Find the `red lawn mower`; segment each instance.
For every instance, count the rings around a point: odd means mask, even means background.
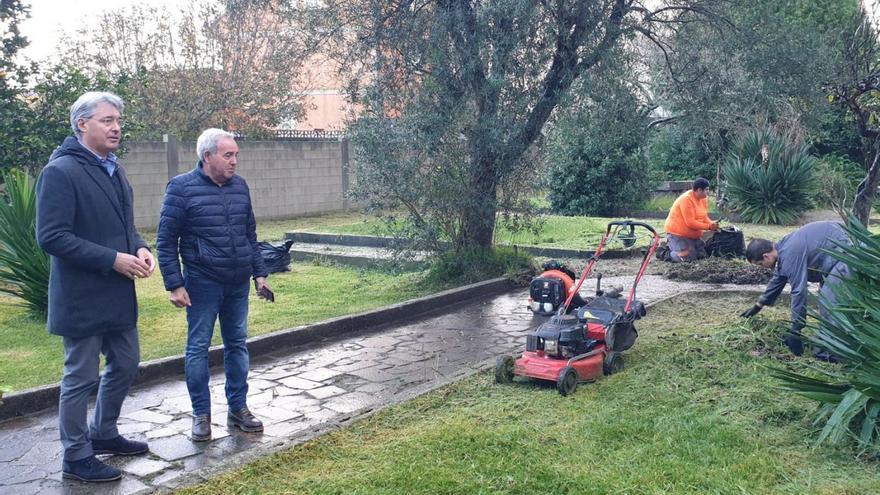
[[[623,360],[620,353],[630,348],[638,337],[633,322],[646,314],[645,304],[635,299],[637,287],[661,240],[655,229],[646,223],[625,220],[609,222],[605,232],[576,285],[550,320],[538,327],[534,333],[527,336],[526,349],[518,360],[508,356],[499,356],[496,361],[495,377],[497,383],[510,383],[515,375],[555,382],[559,393],[566,396],[574,392],[579,382],[592,381],[603,375],[609,375],[623,370]],[[650,243],[641,249],[643,256],[638,273],[627,298],[622,298],[619,290],[601,291],[601,274],[597,278],[596,296],[585,298],[585,304],[578,309],[576,314],[567,314],[572,301],[598,261],[607,243],[613,240],[621,241],[625,247],[632,247],[639,238],[636,228],[648,230]]]

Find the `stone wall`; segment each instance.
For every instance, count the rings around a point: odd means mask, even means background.
[[[256,141],[241,140],[237,173],[247,180],[250,187],[256,219],[283,218],[341,210],[349,207],[345,198],[350,178],[348,174],[348,140],[296,140]],[[121,160],[134,190],[135,222],[139,230],[156,229],[165,188],[169,179],[194,167],[197,160],[194,142],[179,142],[173,136],[166,142],[125,142],[126,152]]]

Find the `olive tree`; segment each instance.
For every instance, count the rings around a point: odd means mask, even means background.
[[[614,54],[614,48],[644,40],[655,44],[671,33],[679,23],[701,21],[712,16],[700,0],[660,1],[649,4],[630,0],[575,1],[571,0],[329,0],[314,8],[316,29],[325,38],[341,69],[350,96],[364,111],[352,127],[359,197],[383,211],[404,211],[413,235],[448,237],[455,248],[491,246],[498,212],[507,208],[517,189],[530,185],[521,172],[534,166],[532,152],[573,84],[585,75],[598,71]]]

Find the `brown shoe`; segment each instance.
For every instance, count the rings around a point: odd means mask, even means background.
[[[203,441],[207,441],[211,439],[211,422],[209,414],[205,414],[199,415],[193,417],[192,433],[191,437],[193,441],[199,442]]]
[[[247,408],[244,408],[236,412],[230,411],[227,417],[227,425],[231,427],[237,427],[246,432],[263,432],[263,423],[253,415]]]

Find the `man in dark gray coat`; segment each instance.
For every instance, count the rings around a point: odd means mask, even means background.
[[[113,153],[120,144],[123,101],[111,93],[87,92],[71,106],[70,119],[74,135],[65,139],[41,173],[37,186],[36,236],[39,244],[51,257],[49,292],[48,331],[63,337],[64,369],[59,402],[59,431],[64,450],[62,474],[64,478],[93,482],[109,481],[121,478],[122,472],[98,460],[94,454],[132,455],[147,452],[147,443],[128,440],[118,434],[117,423],[122,403],[137,372],[139,360],[135,279],[149,277],[155,267],[154,257],[134,227],[131,188]],[[87,426],[88,400],[97,385],[98,389],[93,421]],[[99,354],[104,354],[106,362],[103,376],[99,376]]]
[[[784,237],[775,245],[764,239],[753,239],[747,249],[747,259],[752,263],[775,269],[772,277],[765,291],[754,306],[742,313],[742,317],[751,317],[758,313],[764,306],[773,304],[781,293],[787,283],[791,284],[791,334],[784,340],[793,354],[800,356],[803,351],[803,345],[799,335],[804,326],[807,313],[808,282],[817,282],[821,283],[820,296],[820,316],[824,316],[835,304],[833,288],[840,280],[849,276],[849,271],[847,266],[830,255],[827,251],[838,250],[840,246],[852,244],[841,222],[821,221],[808,224]],[[816,357],[830,357],[818,353]]]

